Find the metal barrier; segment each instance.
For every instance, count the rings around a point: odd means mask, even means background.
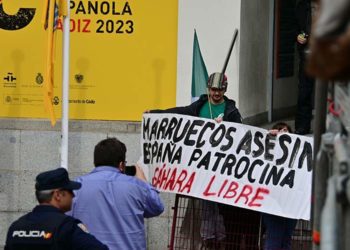
[[[256,250],[263,249],[265,237],[265,233],[262,224],[260,213],[254,211],[212,202],[181,195],[176,195],[175,204],[173,208],[173,222],[169,250],[179,249],[202,250],[206,249],[225,250]],[[292,249],[299,250],[308,250],[312,248],[311,226],[310,222],[299,220],[294,230],[292,238]]]

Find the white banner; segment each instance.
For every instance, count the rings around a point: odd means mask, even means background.
[[[212,120],[173,114],[144,114],[142,126],[141,144],[144,163],[150,166],[151,183],[161,191],[183,194],[230,205],[291,218],[310,220],[312,171],[313,138],[286,133],[275,136],[270,135],[267,130],[247,125],[225,122],[218,123]]]

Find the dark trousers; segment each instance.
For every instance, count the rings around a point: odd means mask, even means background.
[[[286,218],[268,214],[262,214],[263,222],[266,229],[266,235],[264,247],[264,250],[291,250],[291,243],[293,232],[297,222],[297,220],[295,219]]]
[[[298,52],[300,57],[299,64],[299,76],[298,91],[297,110],[295,120],[295,126],[296,132],[304,132],[309,133],[311,128],[312,113],[313,105],[313,92],[315,79],[311,77],[306,74],[305,69],[305,56],[303,50]]]
[[[219,210],[223,217],[226,229],[225,250],[238,250],[242,249],[249,250],[259,250],[259,236],[260,216],[260,212],[250,210],[223,204],[220,203]]]

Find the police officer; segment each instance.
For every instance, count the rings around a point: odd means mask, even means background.
[[[85,226],[78,220],[70,216],[63,214],[71,209],[73,199],[74,195],[72,190],[76,190],[80,188],[82,184],[70,180],[66,169],[62,168],[57,169],[41,173],[36,178],[36,182],[35,186],[36,192],[36,197],[40,205],[36,206],[33,211],[21,217],[10,226],[7,236],[5,250],[29,250],[33,249],[37,250],[48,249],[63,250],[74,249],[104,250],[109,249],[88,232]]]

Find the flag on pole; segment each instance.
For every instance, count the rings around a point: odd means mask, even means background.
[[[65,16],[67,16],[68,12],[68,7],[67,2],[70,0],[59,0],[59,3],[58,8],[59,12],[58,14],[60,17]]]
[[[193,52],[192,73],[192,89],[191,93],[192,97],[192,102],[193,102],[198,99],[201,94],[205,94],[207,91],[206,92],[208,77],[208,73],[201,52],[196,32],[196,29],[194,32]]]
[[[44,94],[44,103],[45,107],[48,112],[50,117],[51,125],[54,126],[56,122],[56,119],[52,103],[54,95],[53,91],[54,85],[54,75],[55,53],[55,40],[59,17],[67,14],[67,5],[66,0],[58,0],[58,5],[55,0],[46,0],[44,7],[43,21],[44,27],[47,33],[46,65],[43,90]]]

